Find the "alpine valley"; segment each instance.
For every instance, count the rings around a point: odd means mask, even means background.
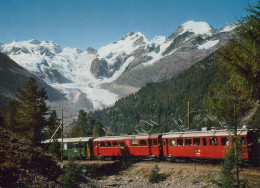
[[[0,50],[1,54],[0,59],[1,65],[0,76],[5,78],[1,79],[0,83],[1,101],[7,101],[15,98],[16,86],[22,87],[22,82],[21,77],[26,77],[33,75],[42,83],[40,86],[47,88],[49,99],[48,104],[54,109],[58,109],[65,108],[65,117],[70,117],[77,116],[79,110],[83,109],[87,111],[91,111],[114,105],[117,100],[130,94],[136,92],[146,84],[150,82],[161,82],[175,77],[193,65],[207,57],[218,49],[222,45],[226,43],[233,34],[234,25],[229,25],[220,29],[215,29],[205,22],[200,22],[188,21],[180,26],[175,32],[168,36],[158,36],[149,41],[141,32],[130,32],[120,40],[98,49],[97,50],[90,47],[85,51],[69,48],[62,48],[57,44],[51,41],[44,41],[32,40],[19,42],[15,41],[9,44],[0,44]],[[1,83],[7,80],[9,80],[8,84]]]

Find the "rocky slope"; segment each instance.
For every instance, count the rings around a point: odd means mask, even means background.
[[[7,108],[9,100],[15,99],[15,95],[17,90],[17,88],[22,88],[29,76],[36,78],[37,84],[38,82],[39,87],[43,87],[46,89],[49,99],[49,101],[56,101],[60,100],[65,99],[62,93],[53,88],[37,77],[16,63],[12,60],[6,55],[0,52],[0,108]]]
[[[204,22],[200,22],[188,21],[182,25],[173,33],[169,37],[158,36],[150,41],[140,32],[135,33],[131,32],[117,42],[105,46],[97,50],[89,48],[85,51],[68,48],[62,48],[54,42],[32,40],[20,42],[15,41],[9,44],[0,44],[0,51],[6,54],[21,66],[44,80],[48,84],[64,93],[66,98],[76,111],[78,111],[78,107],[83,105],[85,110],[99,109],[105,107],[113,105],[117,99],[136,91],[149,82],[157,82],[172,78],[213,52],[226,42],[233,34],[233,30],[236,26],[227,26],[218,30],[213,28]]]
[[[54,161],[51,157],[44,154],[40,149],[33,146],[22,140],[18,139],[5,130],[1,128],[0,129],[0,187],[61,187],[57,180],[57,179],[61,173],[61,170],[56,161]]]

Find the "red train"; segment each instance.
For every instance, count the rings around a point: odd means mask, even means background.
[[[233,134],[232,131],[226,130],[210,130],[202,129],[202,131],[173,132],[164,134],[138,135],[114,136],[108,136],[95,138],[89,137],[71,139],[67,139],[64,143],[65,144],[75,145],[75,147],[68,147],[64,145],[64,154],[71,153],[65,150],[72,150],[79,153],[80,156],[92,159],[98,158],[99,159],[110,158],[114,159],[129,158],[135,158],[140,159],[145,158],[162,159],[168,159],[172,161],[176,159],[224,159],[224,152],[227,150],[228,146],[233,144],[230,138]],[[248,129],[239,129],[237,132],[243,151],[242,159],[252,161],[260,161],[260,139],[258,130]]]

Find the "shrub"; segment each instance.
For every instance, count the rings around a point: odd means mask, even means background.
[[[75,187],[79,187],[80,182],[83,180],[82,171],[82,166],[74,163],[72,160],[69,160],[68,165],[66,166],[64,174],[63,175],[62,174],[60,178],[62,182],[65,187],[73,188]]]
[[[159,172],[159,168],[158,165],[155,165],[155,166],[152,170],[149,176],[149,182],[154,183],[158,183],[162,181],[166,180],[166,179],[168,175],[164,174],[160,174]]]

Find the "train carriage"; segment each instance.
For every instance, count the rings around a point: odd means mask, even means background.
[[[125,144],[125,140],[128,138],[125,136],[107,136],[103,137],[99,137],[94,139],[93,142],[93,146],[94,156],[98,158],[103,158],[110,157],[119,158],[125,155],[124,150]]]
[[[92,143],[93,137],[77,137],[73,138],[64,138],[63,141],[63,157],[66,158],[72,157],[88,159],[92,159],[93,157],[93,148]],[[61,138],[58,139],[46,140],[41,143],[46,144],[48,144],[56,141],[60,143],[61,142]]]
[[[224,152],[227,151],[228,146],[233,144],[230,138],[233,134],[233,131],[223,130],[205,130],[200,131],[178,132],[164,134],[162,137],[163,143],[163,152],[164,156],[173,160],[177,158],[191,158],[212,159],[224,159]],[[248,160],[254,160],[253,152],[257,153],[256,148],[256,142],[253,142],[251,135],[255,135],[256,130],[239,129],[237,133],[244,152],[241,158]]]
[[[135,157],[133,156],[145,158],[146,157],[158,157],[163,154],[161,153],[160,152],[161,142],[160,140],[162,135],[156,134],[150,135],[146,134],[148,135],[136,135],[116,136],[112,136],[100,137],[93,140],[94,148],[94,155],[98,158],[104,158],[108,157],[119,158],[128,156],[129,157]]]

